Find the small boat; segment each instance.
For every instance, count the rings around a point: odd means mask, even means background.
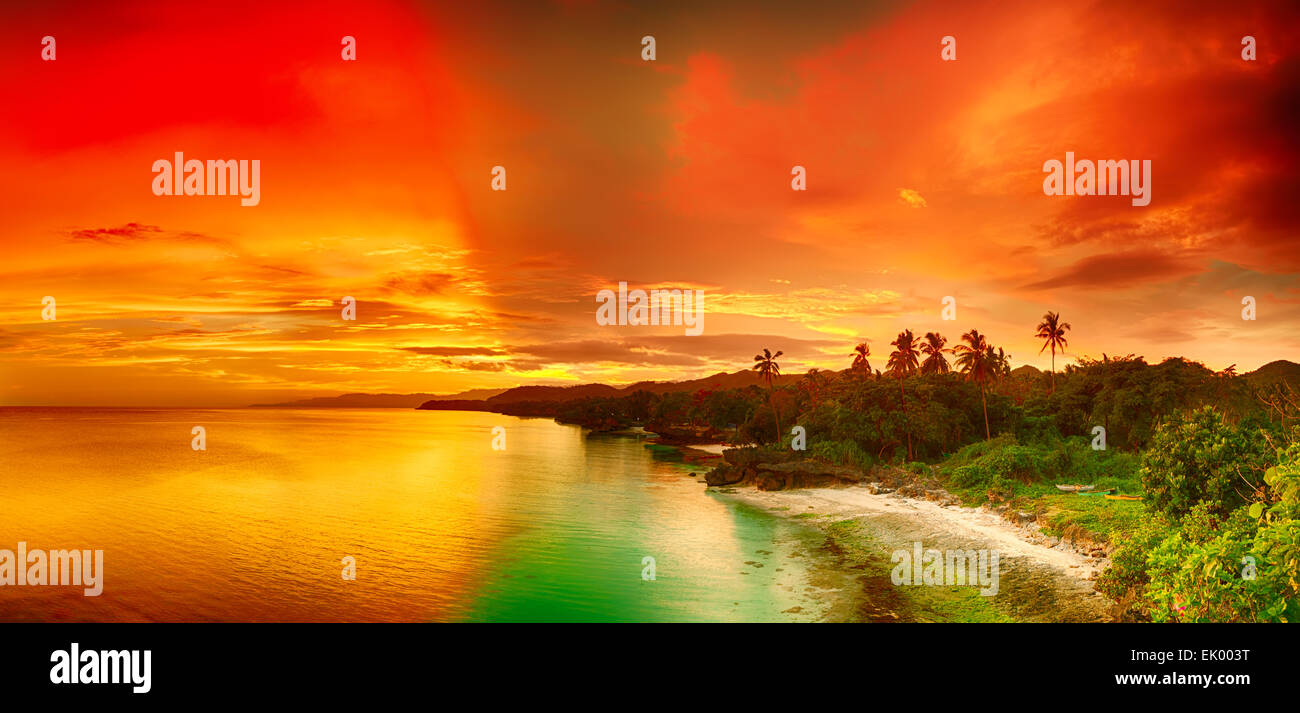
[[[1092,485],[1059,484],[1054,487],[1064,492],[1082,492],[1091,490],[1096,486]]]
[[[1110,495],[1115,493],[1115,488],[1105,490],[1079,493],[1081,495],[1087,496]]]
[[[1140,501],[1144,498],[1140,496],[1126,495],[1116,495],[1108,494],[1103,497],[1108,500],[1135,501]]]

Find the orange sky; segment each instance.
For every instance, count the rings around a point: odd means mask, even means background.
[[[520,384],[688,378],[746,367],[762,347],[785,350],[784,371],[847,367],[853,343],[865,340],[879,356],[900,329],[939,330],[953,341],[974,326],[1022,363],[1048,368],[1033,327],[1049,308],[1073,324],[1069,356],[1138,353],[1153,361],[1175,354],[1245,371],[1277,358],[1300,360],[1300,184],[1295,166],[1300,152],[1300,13],[1294,3],[825,3],[816,13],[800,3],[568,3],[548,3],[222,3],[204,11],[182,3],[48,3],[0,11],[0,157],[0,193],[0,405],[237,405],[348,392],[444,392]],[[618,284],[703,288],[706,331],[596,325],[595,294]],[[153,196],[151,164],[179,150],[189,158],[261,160],[261,204],[241,208],[238,198]],[[1152,204],[1134,208],[1127,197],[1044,196],[1042,164],[1069,151],[1081,158],[1152,160]],[[790,190],[791,166],[807,167],[808,191]],[[358,62],[340,60],[342,36],[357,37]],[[957,37],[957,62],[940,61],[942,36]],[[508,191],[490,191],[492,166],[506,166]],[[1241,36],[1257,37],[1258,61],[1240,59]],[[1241,320],[1242,295],[1258,298],[1258,320]],[[356,322],[340,319],[342,296],[359,300]],[[957,298],[957,321],[940,321],[941,298]],[[57,321],[41,320],[42,296],[57,298]],[[41,61],[42,36],[56,37],[57,60]],[[641,39],[656,37],[657,61],[641,61]]]

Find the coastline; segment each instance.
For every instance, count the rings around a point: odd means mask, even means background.
[[[767,490],[748,482],[707,486],[707,492],[813,528],[826,538],[818,557],[822,564],[809,573],[814,586],[828,598],[825,622],[1110,622],[1111,602],[1094,589],[1094,581],[1109,565],[1109,547],[1075,534],[1054,535],[1044,530],[1044,523],[1025,513],[987,506],[963,507],[956,497],[901,472],[883,475],[889,485],[868,481],[865,473],[858,482]],[[999,553],[1001,590],[990,596],[981,596],[975,587],[957,585],[911,586],[893,584],[894,551],[911,549],[919,541],[925,549],[987,550]],[[722,451],[733,447],[720,444],[665,444],[653,439],[645,445],[661,453],[677,453],[690,477],[702,480],[709,465],[724,465]]]
[[[799,519],[822,530],[827,537],[827,546],[839,556],[839,569],[858,583],[842,592],[843,601],[831,606],[835,621],[1107,621],[1108,601],[1093,589],[1092,581],[1108,563],[1104,557],[1089,556],[1066,541],[1039,534],[1037,524],[1017,525],[986,508],[970,508],[872,491],[872,486],[860,485],[771,491],[732,486],[710,490],[778,516]],[[971,587],[951,586],[917,587],[892,585],[890,553],[911,542],[923,542],[925,547],[987,549],[1000,552],[1002,588],[998,595],[982,597]]]

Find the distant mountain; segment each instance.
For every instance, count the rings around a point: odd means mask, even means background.
[[[511,388],[486,400],[492,404],[502,404],[524,402],[559,402],[590,398],[605,398],[621,395],[618,388],[602,384],[586,384],[566,387],[530,385]]]
[[[732,373],[720,372],[711,376],[692,380],[673,382],[645,381],[619,387],[602,384],[589,384],[574,386],[520,386],[483,400],[481,410],[490,411],[512,404],[529,403],[556,403],[589,398],[613,398],[629,395],[638,391],[646,391],[657,394],[680,392],[693,392],[703,389],[729,389],[764,384],[756,371],[745,370]],[[417,407],[424,410],[467,410],[475,406],[455,397],[440,397],[421,404]],[[776,380],[778,384],[791,383],[803,376],[799,375],[782,375]]]
[[[703,388],[719,388],[724,389],[741,388],[752,385],[765,385],[758,373],[752,370],[743,370],[732,373],[720,372],[711,376],[679,382],[665,382],[645,381],[635,383],[620,389],[622,395],[627,395],[639,390],[643,390],[659,394],[685,391],[693,392]],[[775,378],[777,385],[792,383],[802,378],[804,374],[786,374]]]
[[[499,395],[506,389],[477,389],[451,394],[442,395],[426,393],[404,394],[376,394],[354,393],[328,397],[319,397],[281,403],[263,404],[255,404],[251,407],[264,408],[414,408],[431,399],[438,399],[481,402],[485,399]]]
[[[624,386],[614,386],[596,383],[572,386],[521,386],[508,389],[475,389],[452,394],[373,394],[355,393],[329,397],[320,397],[281,403],[253,405],[264,408],[417,408],[427,410],[475,410],[492,411],[512,404],[535,403],[557,403],[590,398],[614,398],[642,391],[660,394],[679,392],[693,392],[703,389],[731,389],[764,384],[756,371],[743,370],[731,373],[723,372],[698,379],[682,381],[643,381]],[[1300,388],[1300,364],[1285,360],[1276,360],[1242,376],[1250,381],[1262,385],[1285,381]],[[1032,380],[1046,373],[1030,365],[1023,365],[1011,371],[1013,377]],[[803,374],[787,374],[778,378],[778,384],[791,383],[801,378]]]
[[[1285,381],[1296,387],[1300,387],[1300,364],[1285,360],[1277,360],[1264,365],[1258,369],[1243,375],[1247,380],[1258,385],[1265,385]]]

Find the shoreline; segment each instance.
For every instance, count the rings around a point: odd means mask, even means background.
[[[855,519],[867,515],[885,513],[914,513],[939,520],[1002,545],[1011,554],[1033,558],[1041,563],[1057,567],[1077,578],[1091,581],[1105,569],[1108,559],[1090,557],[1063,542],[1052,548],[1026,539],[1026,526],[1015,525],[990,509],[947,505],[891,493],[872,493],[870,486],[845,486],[773,491],[762,491],[755,488],[729,486],[716,489],[744,502],[785,517],[810,510],[818,516],[836,519]]]
[[[876,493],[868,484],[787,490],[765,491],[745,486],[710,488],[722,495],[783,518],[798,519],[821,530],[828,537],[828,547],[840,554],[839,571],[856,579],[859,586],[842,592],[843,600],[830,608],[842,617],[847,612],[857,612],[846,620],[861,621],[1108,621],[1109,602],[1093,588],[1093,580],[1110,563],[1105,557],[1091,556],[1062,539],[1045,536],[1036,523],[1017,525],[991,509],[942,504],[892,493]],[[1002,591],[991,597],[980,597],[973,588],[957,586],[896,587],[888,577],[893,565],[889,554],[910,541],[923,542],[925,547],[997,550],[1001,559]]]
[[[901,480],[879,473],[888,485],[866,480],[767,490],[748,482],[708,486],[705,491],[809,527],[826,538],[820,553],[827,556],[811,577],[830,600],[823,622],[1111,622],[1112,602],[1094,589],[1095,580],[1109,565],[1110,546],[1068,531],[1058,536],[1045,531],[1045,523],[1028,513],[983,505],[968,508],[949,492],[900,471]],[[987,597],[979,595],[978,588],[964,585],[912,586],[893,584],[894,552],[911,549],[919,541],[926,550],[987,550],[999,554],[999,591]],[[689,476],[698,480],[709,465],[725,463],[713,448],[675,444],[647,443],[656,450],[677,452]]]

